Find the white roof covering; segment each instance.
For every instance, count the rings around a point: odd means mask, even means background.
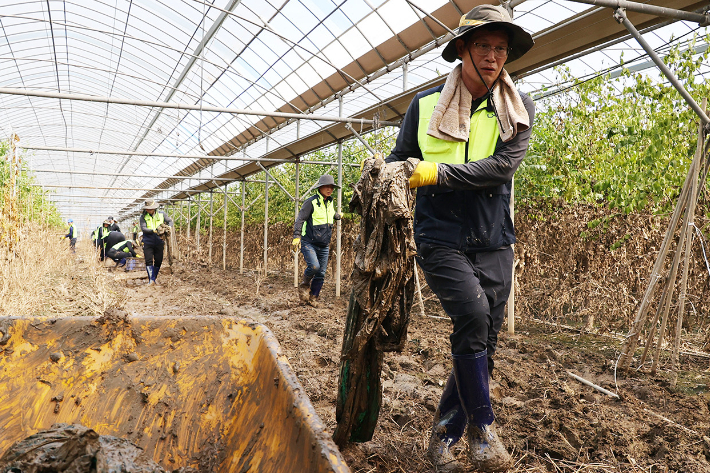
[[[386,104],[404,91],[402,62],[408,62],[406,90],[442,77],[452,66],[440,58],[441,47],[434,45],[447,31],[423,13],[431,14],[453,30],[460,15],[484,0],[105,0],[0,0],[0,87],[69,94],[83,94],[121,99],[338,116],[338,96],[343,96],[343,116],[352,117],[365,110],[381,110],[385,120],[398,120],[402,112]],[[286,148],[333,125],[329,122],[301,120],[298,137],[296,123],[283,119],[49,98],[0,94],[0,121],[3,136],[18,133],[21,146],[141,152],[171,155],[202,155],[264,157],[277,148]],[[145,189],[170,185],[172,189],[156,196],[166,198],[200,181],[165,180],[176,173],[204,178],[225,173],[245,163],[226,160],[207,170],[203,160],[170,157],[33,150],[25,165],[32,169],[72,172],[37,172],[37,180],[49,190],[55,186],[75,186],[56,191],[76,198],[56,197],[62,215],[76,219],[90,212],[100,220],[146,195]],[[565,0],[531,0],[515,2],[515,21],[537,36],[590,10],[589,6]],[[617,63],[623,51],[626,61],[644,53],[632,39],[568,62],[576,75],[593,74]],[[654,48],[698,29],[697,24],[678,22],[645,35]],[[556,77],[548,69],[523,77],[521,89],[532,92],[555,85]],[[671,0],[651,3],[692,9],[698,1]],[[590,49],[599,37],[575,47],[575,51]],[[535,70],[534,65],[521,65],[521,75]],[[539,63],[549,65],[556,58],[547,57]],[[107,196],[108,201],[80,196]],[[602,17],[612,22],[610,9]]]

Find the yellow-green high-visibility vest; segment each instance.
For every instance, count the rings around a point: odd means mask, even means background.
[[[152,216],[146,212],[144,214],[144,219],[146,223],[147,228],[154,231],[164,222],[164,218],[162,213],[156,210]]]
[[[459,142],[443,140],[428,135],[427,131],[434,108],[440,96],[440,91],[423,97],[419,101],[418,143],[424,160],[432,162],[450,164],[460,164],[477,161],[489,157],[494,153],[499,135],[498,121],[494,113],[486,110],[488,101],[484,100],[477,108],[472,115],[468,142]]]
[[[125,240],[114,245],[112,248],[113,249],[117,251],[122,251],[128,253],[130,253],[130,249],[129,251],[127,244],[128,242],[129,241]]]
[[[321,193],[317,192],[316,198],[312,200],[313,210],[311,217],[312,226],[315,227],[328,224],[333,226],[334,220],[334,200],[330,198],[327,202]],[[306,236],[307,225],[303,224],[301,235]]]

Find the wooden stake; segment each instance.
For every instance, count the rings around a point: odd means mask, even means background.
[[[680,339],[682,330],[682,325],[684,313],[687,288],[687,282],[691,255],[690,255],[694,233],[688,228],[694,224],[694,216],[697,199],[698,181],[705,137],[703,124],[701,121],[698,126],[698,137],[695,155],[691,166],[692,182],[689,203],[684,221],[685,231],[690,232],[687,236],[685,240],[684,264],[680,290],[678,317],[676,327],[676,333],[672,355],[672,378],[671,382],[672,386],[676,385],[677,381],[679,362]],[[707,99],[703,99],[702,107],[704,111],[707,104]]]
[[[618,366],[621,371],[628,369],[632,357],[637,345],[639,336],[647,320],[647,313],[657,283],[660,278],[661,271],[682,212],[685,207],[684,203],[688,195],[691,181],[691,169],[686,177],[677,205],[672,215],[671,220],[651,273],[648,285],[631,329],[623,346]]]
[[[414,270],[415,286],[418,297],[418,303],[420,307],[421,311],[421,316],[426,318],[426,314],[424,306],[424,302],[421,291],[421,287],[419,278],[418,273],[418,268],[416,262],[416,257],[413,257],[414,261],[413,266]]]

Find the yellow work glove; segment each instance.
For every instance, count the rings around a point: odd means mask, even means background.
[[[298,251],[300,244],[300,238],[294,238],[292,242],[292,248],[294,252],[297,251]]]
[[[414,171],[409,180],[409,188],[416,188],[422,186],[433,185],[437,184],[438,171],[438,167],[436,163],[425,161],[420,161]]]

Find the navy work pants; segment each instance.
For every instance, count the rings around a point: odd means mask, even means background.
[[[452,355],[464,355],[477,353],[487,350],[489,374],[493,369],[492,357],[496,349],[498,336],[504,317],[505,304],[510,293],[512,281],[513,250],[510,246],[493,251],[473,253],[466,253],[446,247],[422,243],[418,249],[417,260],[424,273],[428,285],[437,296],[444,310],[453,322],[453,332],[450,336]]]
[[[159,269],[162,264],[164,252],[164,244],[161,240],[160,244],[144,244],[144,248],[145,266],[154,266]]]

